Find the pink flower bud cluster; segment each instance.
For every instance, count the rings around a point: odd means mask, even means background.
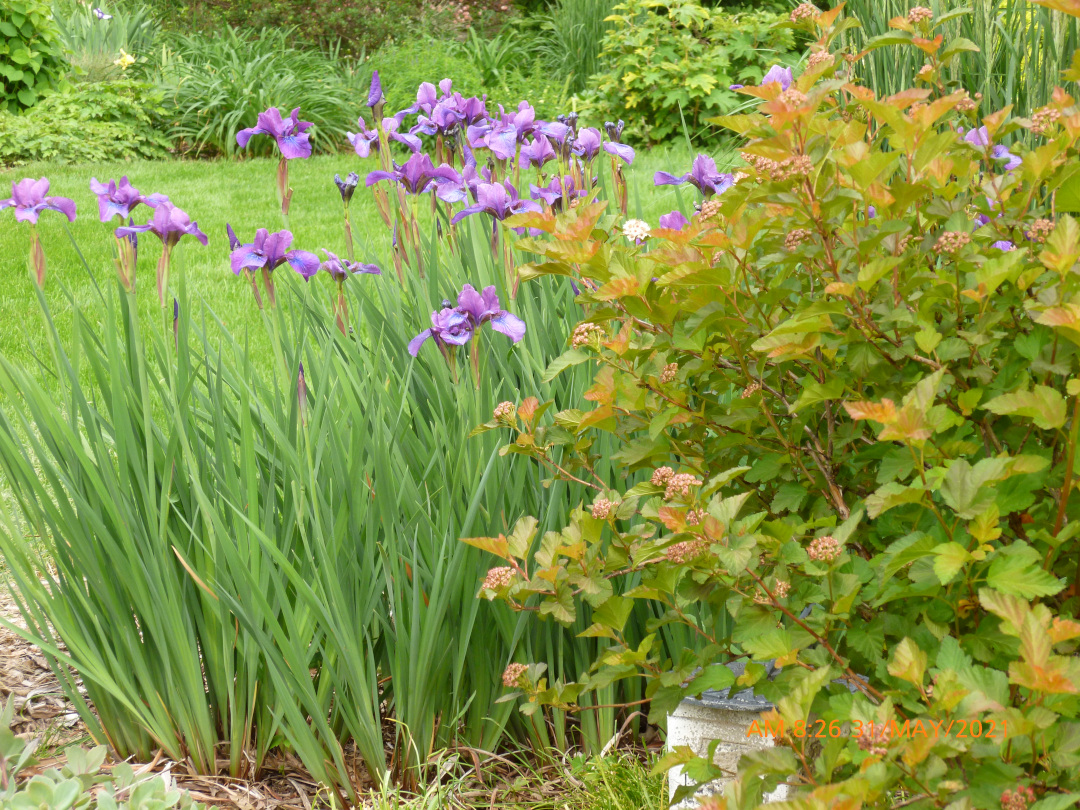
[[[954,254],[958,252],[971,241],[971,237],[969,233],[962,231],[947,231],[940,236],[933,248],[934,252],[941,254]]]
[[[699,213],[701,219],[705,220],[713,218],[719,213],[721,206],[720,200],[716,198],[711,198],[708,200],[704,201],[701,205]]]
[[[742,399],[746,399],[762,389],[762,384],[756,380],[745,387],[740,396]]]
[[[686,515],[685,521],[688,526],[699,526],[704,519],[706,513],[703,509],[695,508],[689,510]]]
[[[830,535],[817,537],[812,540],[807,550],[809,558],[814,561],[831,562],[835,560],[840,556],[842,549],[840,542]]]
[[[502,676],[502,682],[505,687],[512,688],[524,685],[523,682],[528,670],[528,665],[521,663],[511,663],[506,668]]]
[[[654,486],[666,486],[667,484],[675,474],[673,469],[668,466],[663,466],[656,469],[652,475],[651,482]]]
[[[513,402],[505,401],[496,406],[493,416],[496,420],[511,423],[515,421],[516,413],[516,408]]]
[[[891,731],[888,725],[884,723],[880,723],[864,723],[857,738],[860,749],[873,755],[884,756],[887,752],[887,747],[891,737]]]
[[[910,8],[907,18],[908,22],[913,25],[932,19],[933,13],[929,8],[918,6]]]
[[[1022,785],[1013,790],[1006,789],[1001,796],[1001,806],[1003,810],[1027,810],[1027,807],[1035,801],[1035,794],[1032,788]]]
[[[809,98],[795,87],[790,87],[778,96],[778,100],[786,106],[790,108],[796,108],[805,105]]]
[[[710,543],[706,540],[700,539],[679,542],[672,545],[665,550],[665,557],[668,561],[679,565],[686,564],[705,555],[709,550]]]
[[[607,519],[616,505],[615,503],[602,496],[593,502],[591,509],[591,514],[594,519]]]
[[[594,338],[599,339],[606,335],[605,330],[597,324],[591,323],[583,323],[576,326],[572,334],[571,344],[573,348],[578,348],[592,343]]]
[[[1027,237],[1032,241],[1039,243],[1044,243],[1053,231],[1055,226],[1054,221],[1043,218],[1035,221],[1027,233]]]
[[[677,497],[688,498],[692,487],[701,486],[702,480],[689,473],[680,473],[672,476],[667,483],[667,487],[664,496],[665,500],[672,500]]]
[[[796,23],[806,19],[812,19],[820,14],[820,10],[812,3],[808,2],[803,2],[796,7],[791,13],[789,18],[791,22]]]
[[[786,235],[784,245],[786,250],[793,251],[803,242],[811,236],[812,232],[808,229],[801,228],[797,228],[792,230]]]
[[[1032,114],[1030,131],[1037,135],[1043,135],[1052,130],[1061,117],[1060,111],[1055,108],[1046,107],[1037,111]]]
[[[743,157],[755,170],[758,174],[760,179],[766,178],[776,181],[784,181],[795,177],[808,175],[812,171],[813,165],[808,156],[800,155],[789,157],[779,161],[762,156],[743,153]]]
[[[512,582],[514,572],[512,568],[507,566],[493,567],[488,571],[483,581],[482,588],[486,590],[498,591],[507,586]]]
[[[678,363],[673,362],[666,365],[663,370],[660,376],[660,382],[663,384],[668,384],[674,381],[678,373],[679,367]]]
[[[824,64],[831,64],[835,61],[833,55],[827,51],[822,50],[813,52],[808,60],[808,69],[813,70]]]

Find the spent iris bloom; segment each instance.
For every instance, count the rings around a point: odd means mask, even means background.
[[[311,157],[312,149],[307,131],[313,123],[298,121],[299,107],[295,108],[287,119],[283,119],[279,108],[271,107],[258,115],[256,127],[244,129],[237,133],[236,140],[240,148],[246,148],[253,135],[266,134],[275,139],[283,157],[288,160]]]
[[[541,211],[540,207],[535,201],[519,199],[516,189],[508,182],[502,183],[478,183],[476,189],[477,202],[454,215],[451,221],[454,225],[465,217],[478,213],[488,213],[496,219],[501,221],[512,215],[528,211]]]
[[[659,223],[661,228],[676,230],[682,230],[689,222],[682,213],[676,210],[674,210],[669,213],[659,217]]]
[[[520,318],[505,310],[501,306],[495,286],[489,286],[478,292],[469,284],[465,284],[458,297],[458,310],[467,315],[474,330],[478,329],[485,323],[490,323],[492,329],[509,337],[513,343],[519,342],[525,335],[526,325]]]
[[[92,177],[90,183],[90,190],[98,197],[99,213],[102,222],[108,222],[118,215],[123,219],[130,217],[130,211],[142,202],[152,208],[156,208],[159,203],[168,199],[165,195],[153,194],[146,196],[142,195],[139,190],[131,185],[127,177],[123,176],[118,184],[115,180],[109,180],[107,184],[101,183]]]
[[[764,86],[771,83],[776,83],[780,84],[782,90],[787,90],[791,86],[793,79],[792,69],[789,67],[782,67],[779,65],[773,65],[764,76],[761,81],[760,86]]]
[[[680,185],[688,182],[693,185],[707,198],[724,192],[734,184],[734,175],[727,173],[721,173],[717,170],[715,162],[711,157],[699,153],[693,162],[691,172],[681,176],[675,176],[667,172],[661,171],[656,172],[654,176],[654,185]]]
[[[376,265],[350,261],[340,258],[335,254],[325,249],[321,250],[326,256],[326,260],[322,262],[319,269],[326,271],[332,279],[340,283],[351,275],[360,273],[381,275],[381,269]]]
[[[53,210],[62,213],[72,222],[76,219],[76,203],[67,197],[47,196],[50,184],[47,178],[34,179],[26,178],[12,184],[12,198],[0,201],[0,210],[10,207],[15,207],[15,218],[17,222],[27,221],[36,225],[40,213],[45,210]]]
[[[282,264],[287,263],[303,277],[309,279],[318,271],[321,263],[316,255],[307,251],[288,249],[293,239],[293,234],[285,229],[271,234],[266,228],[261,228],[257,232],[252,243],[244,244],[232,251],[230,258],[232,271],[239,276],[243,270],[255,271],[261,269],[268,274]]]
[[[451,167],[445,164],[435,167],[430,158],[425,153],[413,153],[405,164],[399,166],[395,163],[392,171],[374,171],[368,174],[365,183],[369,187],[383,180],[389,180],[399,183],[410,194],[419,194],[438,189],[444,185],[459,185],[462,180],[461,175]]]
[[[379,134],[377,130],[373,129],[368,129],[363,118],[364,117],[358,117],[358,133],[346,132],[346,136],[353,147],[355,152],[359,157],[364,158],[369,156],[373,148],[377,150],[379,147]]]
[[[418,356],[419,351],[424,342],[429,338],[433,339],[445,356],[449,357],[447,347],[464,345],[471,339],[473,332],[473,325],[468,315],[455,308],[445,307],[438,312],[432,312],[431,317],[432,327],[421,332],[408,343],[408,351],[414,357]]]

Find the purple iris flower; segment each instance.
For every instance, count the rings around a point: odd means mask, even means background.
[[[744,88],[746,86],[743,84],[732,84],[730,85],[729,86],[729,90],[736,91]]]
[[[616,142],[609,141],[604,143],[602,147],[604,151],[621,159],[628,165],[632,164],[635,157],[635,150],[628,145]]]
[[[448,165],[443,164],[436,168],[426,154],[418,152],[411,155],[405,164],[400,166],[395,163],[392,171],[373,171],[367,175],[366,184],[369,187],[383,180],[390,180],[400,183],[409,194],[421,194],[446,184],[459,184],[463,181],[461,175]]]
[[[792,68],[788,67],[782,67],[779,65],[773,65],[764,76],[761,81],[760,86],[764,86],[771,83],[776,83],[780,84],[782,90],[788,90],[793,80]]]
[[[468,343],[472,336],[473,330],[473,325],[468,315],[455,308],[445,307],[438,312],[432,312],[431,317],[432,327],[421,332],[408,343],[408,351],[413,357],[417,356],[422,345],[429,338],[433,338],[441,351],[446,352],[446,346],[459,346]]]
[[[164,200],[158,203],[151,221],[145,225],[131,226],[123,226],[116,229],[116,236],[127,236],[133,233],[141,233],[149,231],[159,237],[165,246],[170,248],[176,244],[184,234],[196,237],[205,246],[208,241],[207,236],[198,228],[197,223],[191,221],[188,215],[168,200]]]
[[[986,147],[990,145],[990,137],[986,125],[978,128],[969,130],[964,136],[964,141],[976,147]],[[963,133],[963,129],[960,129],[959,132]]]
[[[496,219],[501,221],[512,215],[528,211],[541,211],[540,206],[533,201],[520,199],[514,186],[507,182],[502,183],[479,183],[476,188],[477,202],[454,215],[451,223],[456,223],[465,217],[478,213],[489,213]]]
[[[707,198],[724,192],[734,184],[734,178],[732,174],[718,172],[715,162],[711,157],[699,153],[693,162],[691,172],[681,176],[675,176],[667,172],[661,171],[656,172],[654,176],[654,185],[680,185],[688,182],[693,185]]]
[[[519,167],[524,170],[534,165],[538,168],[542,168],[545,163],[555,158],[557,154],[544,134],[536,134],[531,144],[523,145],[519,155]]]
[[[1011,171],[1021,166],[1023,162],[1021,158],[1011,153],[1008,147],[999,144],[994,146],[991,153],[991,157],[996,161],[1006,161],[1005,170]]]
[[[555,209],[560,207],[564,196],[563,192],[565,187],[567,199],[571,200],[585,196],[587,190],[576,188],[573,176],[567,175],[561,178],[555,175],[546,186],[537,186],[530,183],[530,196],[536,200],[541,200]]]
[[[991,221],[988,215],[980,214],[976,215],[975,220],[974,220],[977,224],[976,230],[986,225]]]
[[[420,133],[428,136],[439,135],[445,135],[455,129],[463,120],[463,116],[453,98],[440,100],[435,106],[429,116],[419,116],[417,124],[410,130],[410,134]]]
[[[358,273],[375,274],[381,275],[381,270],[376,264],[367,264],[340,259],[337,255],[325,249],[322,249],[327,259],[321,263],[321,269],[325,270],[335,281],[344,281],[349,275]]]
[[[587,127],[578,131],[576,139],[572,149],[573,154],[579,156],[587,163],[592,161],[600,151],[602,140],[601,134],[597,128]]]
[[[252,128],[246,128],[237,133],[236,140],[240,148],[246,148],[252,136],[259,134],[268,134],[275,139],[283,157],[288,160],[309,157],[312,153],[310,138],[306,131],[312,126],[312,122],[301,122],[298,117],[299,107],[293,109],[288,119],[283,119],[278,108],[272,107],[258,115],[257,125]]]
[[[261,269],[271,272],[283,263],[287,263],[303,277],[309,280],[318,270],[321,263],[315,254],[300,250],[288,250],[294,236],[290,231],[284,230],[271,234],[266,228],[259,228],[252,243],[244,244],[232,251],[230,259],[233,272],[239,276],[244,269],[253,271]]]
[[[870,204],[867,209],[867,218],[872,219],[876,218],[876,207]]]
[[[12,197],[6,200],[0,200],[0,210],[9,207],[15,207],[15,218],[17,222],[27,221],[36,224],[41,211],[46,210],[58,211],[63,214],[72,222],[76,219],[76,203],[69,198],[54,196],[46,196],[50,186],[48,178],[37,179],[26,178],[12,184]]]
[[[682,213],[676,210],[674,210],[669,213],[659,217],[659,223],[661,228],[676,230],[682,230],[689,222]]]
[[[1000,240],[991,244],[989,247],[998,249],[1005,252],[1015,249],[1015,245],[1011,241],[1005,240]]]
[[[361,158],[365,158],[370,155],[372,148],[379,149],[379,134],[377,130],[373,129],[368,129],[363,118],[359,117],[357,122],[359,131],[356,133],[346,132],[346,136],[353,147],[356,154]]]
[[[123,176],[118,184],[115,180],[110,180],[107,185],[99,182],[92,177],[90,183],[90,189],[98,198],[100,218],[102,222],[108,222],[118,215],[123,219],[128,218],[132,209],[142,202],[152,208],[156,208],[159,203],[168,199],[165,195],[155,194],[144,196],[134,187],[129,182],[127,177]]]
[[[562,144],[571,133],[571,127],[565,123],[561,122],[540,122],[537,127],[537,131],[556,143]]]
[[[485,122],[469,126],[466,133],[469,146],[475,149],[488,148],[498,160],[511,160],[515,154],[518,141],[518,131],[511,123],[503,122]]]
[[[509,337],[514,344],[518,342],[525,336],[526,326],[521,319],[501,307],[495,286],[488,286],[480,293],[469,284],[465,284],[458,298],[458,311],[467,315],[474,330],[479,328],[485,323],[490,323],[492,329]]]

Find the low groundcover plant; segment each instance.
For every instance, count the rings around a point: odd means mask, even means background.
[[[1074,464],[1080,428],[1080,223],[1068,213],[1080,209],[1080,108],[1063,88],[1028,120],[992,108],[947,82],[949,64],[967,47],[937,35],[942,20],[922,7],[892,21],[893,33],[871,45],[915,48],[924,60],[913,89],[882,99],[853,80],[857,59],[833,51],[847,20],[803,3],[790,23],[817,37],[802,75],[739,89],[757,108],[719,121],[743,138],[743,168],[705,184],[693,216],[669,215],[661,227],[623,219],[598,201],[566,211],[520,214],[508,223],[541,232],[521,245],[542,258],[519,269],[523,278],[564,275],[582,287],[586,314],[547,376],[587,362],[598,368],[585,402],[506,402],[480,430],[507,434],[506,452],[535,458],[558,478],[582,482],[595,491],[563,530],[540,533],[530,518],[506,535],[466,540],[503,558],[482,585],[481,594],[568,624],[586,610],[593,622],[585,634],[611,640],[590,671],[572,683],[547,673],[542,659],[507,671],[506,684],[529,714],[542,705],[567,706],[616,681],[645,678],[652,721],[705,688],[752,687],[776,705],[762,720],[779,732],[775,747],[746,754],[724,795],[703,800],[708,808],[752,808],[781,783],[796,788],[785,807],[890,806],[1059,810],[1077,803],[1080,766],[1080,545]],[[624,485],[612,489],[596,475],[595,439],[616,436]],[[730,775],[684,747],[664,757],[660,770],[680,763],[699,782]],[[700,644],[672,656],[656,640],[672,624],[689,628]],[[625,621],[641,601],[654,606],[656,618],[643,634]],[[710,174],[704,161],[685,177],[658,176],[658,182],[687,182]],[[725,662],[750,658],[737,682]],[[819,723],[836,734],[798,733]],[[1015,145],[1026,129],[1033,147]]]

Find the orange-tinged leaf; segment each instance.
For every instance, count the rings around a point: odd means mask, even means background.
[[[1069,619],[1064,619],[1060,617],[1054,617],[1049,632],[1052,643],[1056,644],[1073,638],[1080,637],[1080,622]]]
[[[540,403],[536,397],[527,397],[517,409],[517,414],[527,423],[531,421]]]
[[[1030,0],[1034,3],[1075,17],[1080,17],[1080,0]]]
[[[888,424],[896,420],[896,411],[895,404],[891,399],[885,398],[879,403],[864,401],[848,403],[843,403],[849,415],[856,420],[868,419],[883,424]]]
[[[877,438],[882,441],[893,440],[902,442],[923,441],[930,438],[933,432],[924,414],[914,407],[905,406],[897,413],[896,418],[892,423],[885,426]]]
[[[505,559],[509,559],[509,545],[506,537],[500,534],[498,538],[488,537],[483,537],[463,538],[462,542],[474,547],[487,551],[501,558]]]
[[[559,239],[567,241],[578,241],[583,240],[589,236],[607,205],[607,201],[598,201],[585,205],[581,205],[558,217],[554,235]]]
[[[984,588],[979,591],[979,600],[984,609],[1000,618],[1004,623],[1003,631],[1011,635],[1016,635],[1024,623],[1026,617],[1030,611],[1030,607],[1027,601],[1019,597]]]
[[[913,37],[912,41],[914,45],[928,55],[932,55],[938,51],[943,43],[943,35],[940,34],[931,40],[919,37]]]
[[[1052,694],[1073,694],[1078,692],[1077,686],[1068,676],[1067,661],[1062,658],[1057,658],[1045,666],[1039,666],[1023,662],[1012,662],[1009,667],[1009,676],[1010,682],[1032,690]]]
[[[668,530],[675,532],[684,530],[685,525],[685,517],[684,510],[682,510],[667,506],[661,506],[658,511],[658,517]]]
[[[613,429],[615,426],[614,413],[613,408],[609,405],[603,405],[586,414],[581,420],[580,425],[580,429],[592,426],[602,429]]]
[[[628,296],[632,296],[638,294],[639,290],[639,283],[636,277],[627,276],[613,279],[592,294],[593,298],[603,301],[609,301]]]

